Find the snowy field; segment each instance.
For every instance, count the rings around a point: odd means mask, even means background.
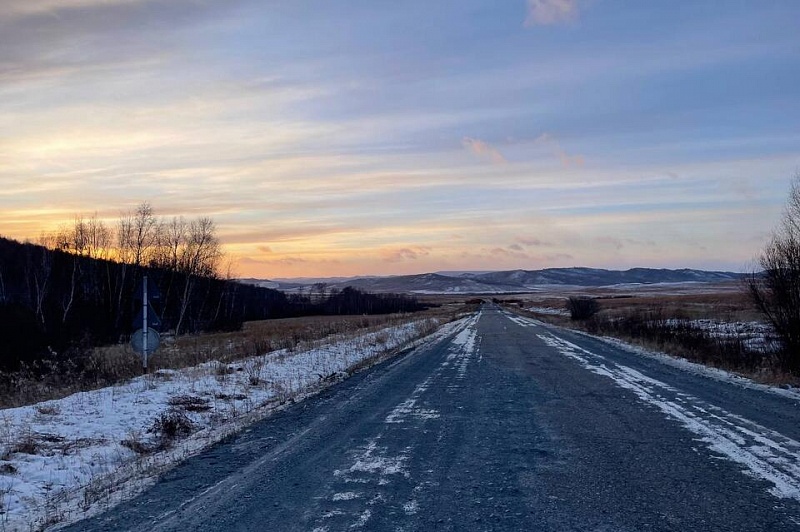
[[[562,309],[549,307],[527,307],[523,310],[534,313],[548,315],[569,317],[570,313],[566,309]]]
[[[163,370],[116,386],[75,394],[63,399],[0,411],[0,531],[39,530],[94,515],[152,485],[160,474],[178,462],[219,441],[286,404],[310,395],[397,350],[441,338],[455,331],[462,322],[446,323],[435,334],[422,338],[439,324],[425,320],[385,329],[303,352],[278,351],[229,364],[209,363],[181,370]]]
[[[665,325],[677,328],[682,327],[703,331],[713,338],[730,339],[738,339],[750,350],[767,353],[776,351],[778,347],[778,340],[771,326],[765,323],[752,321],[743,322],[743,321],[728,322],[717,320],[705,319],[685,320],[671,319],[665,321]]]

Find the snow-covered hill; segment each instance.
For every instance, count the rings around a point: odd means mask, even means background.
[[[686,269],[673,270],[667,269],[636,268],[623,271],[576,267],[572,268],[553,268],[538,270],[520,270],[485,272],[446,272],[396,276],[341,279],[315,279],[315,284],[324,284],[327,289],[334,288],[340,289],[348,286],[371,292],[388,292],[430,294],[491,294],[523,292],[545,286],[567,286],[594,287],[618,285],[646,285],[672,283],[706,283],[732,281],[741,278],[742,274],[737,273]],[[312,286],[298,279],[273,282],[275,288],[290,291]],[[257,284],[269,282],[249,279],[242,281]]]

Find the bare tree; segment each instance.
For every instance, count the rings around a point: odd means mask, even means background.
[[[186,245],[181,263],[182,270],[189,275],[206,276],[214,276],[221,256],[220,245],[213,220],[209,217],[202,217],[190,223],[188,228]]]
[[[86,223],[86,233],[87,253],[89,257],[100,259],[107,259],[112,243],[112,236],[111,231],[99,217],[96,212]]]
[[[179,334],[183,326],[196,278],[201,276],[208,277],[215,277],[221,254],[220,243],[216,233],[215,225],[212,219],[208,217],[202,217],[190,223],[188,227],[186,244],[179,265],[179,269],[185,276],[185,282],[179,315],[176,327],[176,334]]]
[[[134,239],[133,234],[133,225],[134,227],[133,212],[128,212],[120,215],[118,222],[116,235],[117,239],[116,243],[117,259],[123,264],[129,264],[133,262],[133,243]]]
[[[161,264],[166,269],[177,272],[181,258],[184,253],[184,248],[186,244],[188,226],[184,218],[182,217],[173,217],[172,220],[164,224],[160,232]]]
[[[89,242],[88,227],[82,215],[77,215],[75,219],[72,231],[64,235],[64,250],[72,252],[78,255],[89,255]]]
[[[783,345],[778,355],[778,362],[781,369],[800,375],[800,172],[795,177],[781,222],[757,260],[762,271],[749,276],[747,284],[751,298],[774,328]]]
[[[3,264],[0,260],[0,304],[5,303],[7,298],[6,295],[5,284],[3,276]]]
[[[47,325],[44,310],[44,303],[47,296],[52,270],[52,254],[47,249],[37,248],[28,248],[28,254],[26,264],[26,276],[29,288],[30,298],[34,305],[35,312],[37,317],[43,326]],[[40,238],[40,244],[45,247],[48,247],[46,243],[55,241],[55,237],[51,235],[42,235]]]
[[[118,223],[117,240],[117,247],[118,257],[121,262],[138,266],[145,265],[158,242],[159,224],[148,201],[143,202],[133,211],[129,211],[121,215]]]
[[[158,223],[154,215],[153,210],[149,202],[143,202],[137,208],[133,215],[132,240],[133,264],[137,266],[143,265],[146,261],[150,252],[156,244],[158,239]]]

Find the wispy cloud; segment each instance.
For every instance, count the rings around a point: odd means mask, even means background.
[[[506,158],[494,147],[489,143],[479,139],[468,137],[464,137],[462,140],[462,146],[475,155],[481,158],[486,159],[496,164],[503,164],[507,162]]]
[[[524,252],[513,249],[513,245],[508,248],[504,248],[496,247],[489,250],[490,255],[497,257],[526,260],[533,258],[531,256]]]
[[[518,245],[530,247],[542,247],[553,246],[553,242],[543,240],[539,238],[533,237],[520,237],[516,239]]]
[[[583,156],[579,154],[568,154],[563,148],[558,140],[552,135],[548,133],[544,133],[535,139],[534,143],[546,146],[561,162],[562,166],[566,167],[577,166],[584,166],[585,160]]]
[[[527,16],[525,20],[524,25],[528,27],[539,25],[550,25],[567,23],[576,20],[579,14],[579,9],[576,0],[527,0]]]
[[[629,238],[620,238],[608,236],[601,236],[594,239],[598,244],[611,247],[619,251],[629,246],[640,247],[655,247],[656,243],[650,239],[645,241]]]
[[[144,3],[151,0],[9,0],[3,3],[3,7],[7,14],[14,15],[25,15],[43,13],[52,13],[63,10],[98,7],[113,7],[128,4]]]
[[[408,247],[388,249],[384,249],[380,250],[380,254],[384,262],[394,263],[408,261],[414,261],[430,255],[431,248],[426,246],[418,246],[416,247]]]

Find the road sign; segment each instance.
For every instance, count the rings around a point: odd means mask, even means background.
[[[160,336],[158,332],[152,328],[148,328],[147,339],[147,349],[146,354],[144,348],[144,329],[137,329],[133,334],[131,338],[131,344],[134,350],[141,354],[149,355],[156,351],[160,344]]]
[[[148,299],[155,299],[157,300],[161,298],[160,290],[158,288],[157,284],[151,280],[149,280],[147,286]],[[139,301],[141,301],[143,297],[144,291],[143,281],[140,281],[137,286],[134,292],[134,298]],[[147,279],[147,276],[144,276],[144,279]]]
[[[162,326],[162,323],[156,311],[148,302],[147,326],[156,330],[160,330]],[[138,312],[132,323],[134,329],[144,329],[144,313],[142,307]]]

